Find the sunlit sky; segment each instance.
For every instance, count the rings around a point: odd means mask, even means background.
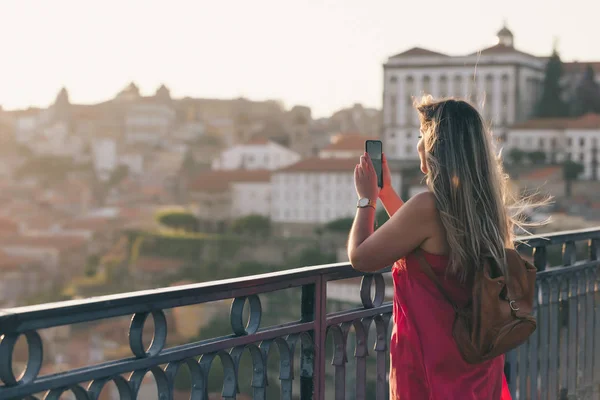
[[[546,56],[551,50],[554,36],[559,38],[559,49],[564,60],[600,60],[600,23],[600,0],[430,0],[423,2],[400,0],[212,0],[101,0],[0,0],[0,104],[6,109],[49,105],[63,85],[68,88],[72,102],[89,103],[107,100],[133,79],[145,94],[152,94],[161,83],[166,83],[174,97],[184,96],[226,98],[242,96],[257,100],[271,98],[282,100],[287,107],[299,104],[312,106],[314,116],[324,116],[340,108],[357,103],[380,108],[382,85],[382,64],[389,56],[416,45],[453,54],[468,53],[494,43],[496,33],[505,20],[515,36],[515,43],[520,50]]]

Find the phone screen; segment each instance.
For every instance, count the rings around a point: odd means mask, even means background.
[[[383,186],[382,163],[382,142],[377,140],[367,140],[366,143],[366,151],[369,155],[371,159],[378,177],[378,185],[381,189]]]

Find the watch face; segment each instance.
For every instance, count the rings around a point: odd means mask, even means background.
[[[358,203],[359,207],[366,207],[369,203],[369,199],[365,198],[361,198]]]

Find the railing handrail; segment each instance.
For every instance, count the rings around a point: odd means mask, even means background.
[[[0,310],[0,334],[7,332],[24,332],[28,330],[45,328],[95,320],[100,317],[95,313],[101,313],[103,318],[130,315],[137,312],[147,312],[157,309],[165,309],[226,299],[256,293],[258,288],[264,287],[263,293],[295,287],[314,282],[317,276],[327,276],[328,281],[359,277],[365,274],[353,269],[348,262],[330,264],[302,267],[287,270],[235,278],[131,292],[12,308]],[[600,227],[535,235],[516,237],[517,242],[525,243],[532,247],[549,245],[573,241],[600,239]],[[386,270],[377,272],[389,272],[389,266]]]

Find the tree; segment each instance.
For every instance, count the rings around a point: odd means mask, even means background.
[[[376,222],[379,227],[389,220],[389,216],[386,210],[384,209],[380,210],[379,210],[376,215]]]
[[[84,272],[86,276],[91,277],[96,275],[100,261],[100,257],[99,256],[94,254],[89,256],[88,257],[86,261]]]
[[[271,230],[271,222],[269,218],[261,215],[247,215],[249,216],[242,217],[234,221],[231,226],[231,231],[237,234],[257,235],[264,236],[270,236]]]
[[[568,108],[562,97],[562,89],[560,83],[562,75],[562,62],[556,48],[546,64],[542,95],[536,107],[535,116],[542,118],[558,118],[568,116]]]
[[[188,149],[185,154],[182,164],[181,168],[181,172],[186,175],[190,175],[196,172],[198,166],[194,157],[193,153],[191,149]]]
[[[120,165],[114,169],[111,174],[107,182],[107,188],[111,188],[118,185],[123,179],[127,178],[127,177],[129,173],[129,167],[126,165]]]
[[[354,219],[353,217],[344,217],[346,218],[341,218],[331,221],[324,226],[324,230],[326,231],[340,233],[348,233],[352,226]]]
[[[521,150],[517,148],[512,148],[509,152],[508,156],[510,160],[511,163],[515,165],[519,165],[522,163],[525,156],[525,153]]]
[[[192,212],[185,210],[162,210],[155,213],[155,220],[160,224],[176,230],[182,230],[192,232],[197,232],[199,227],[199,220]]]
[[[527,155],[531,163],[535,165],[540,165],[545,163],[546,159],[546,153],[542,151],[532,151],[534,152],[529,152]]]
[[[590,113],[596,113],[600,114],[600,86],[596,81],[594,71],[591,65],[588,65],[581,80],[575,89],[571,110],[571,116],[578,117]]]
[[[581,164],[568,160],[563,163],[563,178],[565,182],[565,195],[567,198],[571,197],[572,191],[572,182],[578,179],[579,175],[584,171],[584,167]]]

